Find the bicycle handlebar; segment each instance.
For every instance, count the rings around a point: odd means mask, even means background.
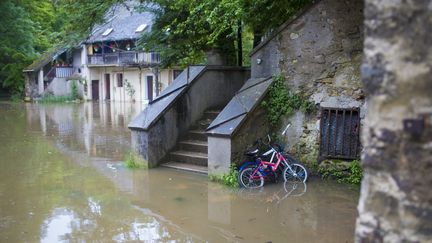
[[[288,124],[285,128],[282,133],[282,136],[284,136],[287,130],[291,125],[291,123],[288,123]]]

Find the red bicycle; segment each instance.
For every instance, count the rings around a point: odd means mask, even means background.
[[[238,178],[239,183],[242,187],[249,188],[254,188],[263,187],[265,179],[269,173],[276,173],[276,172],[280,166],[284,166],[282,174],[285,182],[289,181],[293,181],[306,182],[308,176],[307,171],[304,166],[296,162],[292,157],[287,154],[283,154],[280,149],[275,146],[270,144],[271,140],[269,135],[267,135],[268,139],[268,143],[266,143],[270,149],[262,155],[265,156],[271,156],[270,161],[265,161],[258,156],[258,148],[254,151],[247,153],[248,156],[255,158],[255,162],[251,165],[241,168]],[[282,134],[284,135],[289,125],[288,125]],[[272,163],[276,159],[278,160]],[[291,163],[287,162],[290,161]]]

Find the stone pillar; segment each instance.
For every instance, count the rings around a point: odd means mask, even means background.
[[[432,1],[365,0],[365,29],[364,60],[361,69],[364,86],[368,99],[368,110],[362,134],[364,149],[362,156],[362,164],[365,171],[358,208],[359,212],[356,229],[356,242],[432,242],[432,75]]]
[[[44,73],[42,68],[38,73],[38,94],[41,95],[44,91]]]

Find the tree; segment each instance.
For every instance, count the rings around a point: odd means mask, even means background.
[[[295,14],[306,5],[311,1],[309,0],[280,0],[276,1],[272,0],[241,0],[241,8],[244,9],[243,14],[243,21],[253,30],[254,36],[254,46],[259,43],[261,38],[265,33],[269,32],[278,27],[286,21],[290,17]]]
[[[151,32],[143,36],[139,46],[162,53],[163,66],[168,66],[176,64],[184,65],[203,61],[205,51],[213,49],[225,55],[228,64],[235,64],[236,55],[234,42],[242,41],[237,33],[239,27],[244,26],[243,30],[247,31],[251,29],[258,37],[279,25],[310,1],[308,0],[284,0],[278,1],[262,0],[179,0],[174,2],[167,0],[145,0],[143,9],[155,13],[155,21]]]
[[[55,49],[54,45],[67,46],[73,46],[80,42],[90,31],[94,25],[102,21],[104,15],[110,7],[117,3],[123,2],[124,0],[95,1],[75,0],[4,0],[0,2],[0,34],[0,84],[12,93],[22,93],[24,86],[24,77],[22,71],[26,67],[39,56],[50,49]]]
[[[146,5],[142,9],[155,13],[155,20],[151,32],[144,35],[140,41],[140,46],[161,53],[162,59],[162,66],[169,66],[175,64],[185,65],[192,63],[201,62],[204,58],[204,51],[213,50],[226,54],[226,59],[227,63],[235,63],[235,53],[234,42],[236,37],[235,32],[240,13],[232,10],[237,9],[238,4],[237,0],[230,2],[226,1],[210,0],[203,1],[195,0],[181,0],[173,2],[168,0],[154,0],[150,1],[146,1]]]
[[[29,65],[32,59],[35,55],[34,42],[33,43],[35,27],[34,22],[31,21],[30,16],[23,7],[19,5],[13,0],[5,0],[0,3],[0,30],[1,36],[0,41],[0,81],[3,87],[15,92],[21,92],[23,89],[24,80],[23,79],[22,71],[25,66]]]

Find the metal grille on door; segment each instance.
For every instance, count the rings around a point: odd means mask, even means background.
[[[350,159],[357,159],[359,156],[360,140],[359,142],[360,120],[360,112],[359,108],[351,108],[347,109],[339,108],[329,108],[321,107],[320,144],[320,161],[327,158]]]

